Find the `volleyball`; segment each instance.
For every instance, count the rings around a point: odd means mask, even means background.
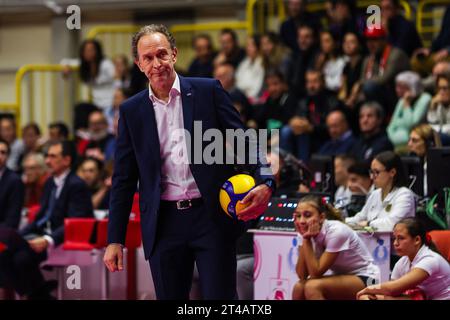
[[[229,178],[222,186],[219,194],[219,198],[220,204],[225,213],[231,218],[237,219],[237,214],[243,209],[250,204],[241,204],[240,202],[248,193],[251,190],[255,187],[255,181],[253,177],[249,175],[245,174],[239,174]]]

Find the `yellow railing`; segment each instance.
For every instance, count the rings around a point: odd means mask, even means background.
[[[51,102],[47,101],[47,94],[49,90],[45,76],[45,73],[56,74],[60,75],[65,67],[61,65],[44,64],[42,65],[33,65],[31,64],[20,67],[15,76],[15,103],[0,103],[0,109],[11,112],[16,116],[17,132],[20,137],[22,122],[22,112],[25,107],[24,103],[23,92],[25,84],[25,77],[29,75],[29,83],[28,94],[30,98],[28,102],[28,111],[29,117],[28,121],[34,121],[39,123],[42,128],[46,128],[49,122],[57,120],[56,109],[59,105],[54,94],[50,97]],[[65,107],[64,112],[64,120],[67,121],[70,119],[71,107],[71,103],[68,99],[69,95],[68,81],[63,83],[62,99],[64,100],[63,106]],[[57,94],[59,90],[55,90],[58,84],[56,79],[53,74],[50,84],[51,88],[50,92]],[[33,109],[37,102],[43,108],[38,111],[39,119],[36,119],[31,115],[36,114]],[[38,96],[40,100],[34,99],[36,95],[35,79],[39,75],[39,91]],[[80,97],[79,86],[75,85],[76,95]],[[78,70],[78,67],[68,67],[73,71]],[[50,104],[52,108],[48,108]]]
[[[450,5],[450,0],[425,0],[419,1],[418,8],[417,6],[416,25],[417,29],[426,47],[431,45],[431,38],[438,33],[440,29],[440,25],[436,25],[434,20],[440,20],[443,16],[445,10],[444,6]],[[431,11],[426,13],[427,7],[431,6],[436,7],[441,7],[441,10],[437,12]],[[432,25],[428,26],[423,25],[425,19],[432,20]],[[429,35],[430,39],[426,39]],[[444,27],[449,27],[448,25]]]

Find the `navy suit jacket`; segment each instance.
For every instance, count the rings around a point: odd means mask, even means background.
[[[87,217],[93,217],[93,212],[91,195],[85,183],[75,173],[71,172],[66,178],[60,194],[56,201],[50,221],[51,231],[49,235],[54,241],[56,246],[60,244],[64,241],[64,218]],[[44,186],[44,192],[41,199],[41,207],[34,221],[19,232],[23,235],[31,233],[41,234],[44,235],[45,233],[44,227],[38,228],[37,222],[44,217],[48,206],[52,188],[54,184],[53,177],[50,177],[46,182]]]
[[[150,256],[154,245],[159,209],[161,190],[161,169],[160,146],[153,106],[147,89],[128,99],[121,105],[112,184],[108,230],[108,242],[124,244],[133,195],[139,182],[142,239],[146,258]],[[184,126],[192,135],[191,151],[194,149],[194,121],[202,121],[202,132],[208,129],[215,128],[225,133],[225,129],[244,129],[239,114],[232,104],[229,96],[217,80],[202,78],[187,78],[179,76],[183,113]],[[220,210],[218,194],[221,186],[228,178],[236,173],[232,165],[209,164],[190,164],[191,171],[205,203],[206,209],[211,218],[225,228],[230,236],[235,237],[245,228],[244,224],[228,218]],[[273,178],[270,172],[270,166],[261,164],[259,157],[256,165],[246,167],[247,171],[254,176],[257,184]],[[210,142],[203,142],[203,148]],[[261,168],[266,170],[257,170]]]
[[[19,176],[9,169],[5,167],[5,170],[0,180],[0,225],[6,226],[15,229],[17,229],[19,225],[21,216],[21,210],[24,204],[24,186]]]

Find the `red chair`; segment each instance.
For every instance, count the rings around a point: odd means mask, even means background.
[[[136,249],[140,247],[142,242],[141,235],[140,224],[140,220],[134,219],[136,220],[129,220],[125,242],[125,246],[127,249],[127,266],[126,270],[127,274],[127,300],[135,300],[136,298]],[[107,246],[107,229],[108,219],[103,219],[99,221],[97,232],[97,246]]]
[[[433,242],[436,246],[441,255],[449,261],[450,261],[450,230],[434,230],[429,232],[429,234],[431,237]]]

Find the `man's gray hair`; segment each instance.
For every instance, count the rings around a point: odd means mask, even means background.
[[[368,101],[370,102],[365,102],[361,107],[360,111],[365,108],[371,109],[375,110],[375,112],[378,118],[379,119],[383,120],[385,115],[385,113],[383,108],[378,102],[372,101]]]
[[[175,39],[166,26],[161,24],[153,24],[142,27],[133,37],[132,42],[132,48],[133,58],[138,59],[137,45],[141,37],[152,34],[156,33],[160,33],[164,35],[168,41],[170,45],[172,50],[176,47]]]

